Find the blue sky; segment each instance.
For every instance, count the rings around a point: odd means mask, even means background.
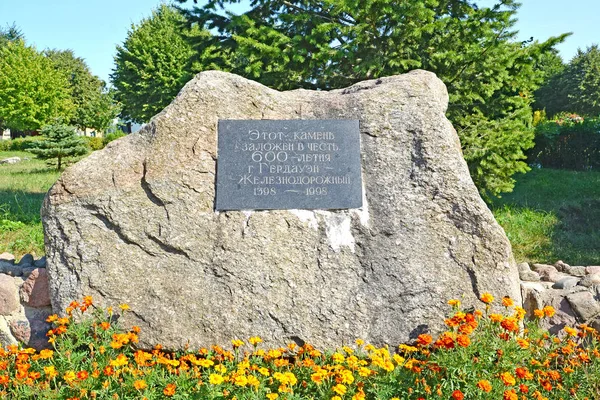
[[[123,42],[131,25],[150,15],[153,8],[160,4],[162,0],[26,0],[22,1],[0,0],[0,26],[14,23],[21,28],[29,44],[33,44],[40,50],[45,48],[72,49],[76,55],[85,59],[93,73],[106,81],[112,68],[116,45]],[[520,30],[519,39],[524,40],[532,36],[539,41],[568,31],[574,34],[558,47],[563,58],[568,61],[576,52],[577,48],[584,49],[594,43],[600,43],[600,24],[597,19],[600,14],[600,0],[522,0],[523,4],[519,11],[516,29]],[[476,0],[479,5],[492,5],[494,0]]]

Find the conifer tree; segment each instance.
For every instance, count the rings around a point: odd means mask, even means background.
[[[44,126],[41,131],[42,135],[45,136],[45,140],[33,143],[35,147],[29,150],[39,158],[47,160],[52,159],[57,159],[57,171],[62,168],[63,160],[83,155],[88,152],[84,139],[76,135],[76,130],[72,127],[58,123]]]

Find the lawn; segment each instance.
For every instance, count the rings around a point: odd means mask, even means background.
[[[496,218],[504,228],[512,244],[517,261],[552,263],[560,259],[572,265],[600,265],[600,172],[582,172],[547,169],[535,169],[524,175],[518,175],[514,191],[493,202],[490,206]],[[7,251],[19,256],[31,252],[39,256],[44,253],[43,235],[40,217],[40,208],[45,194],[60,174],[28,152],[0,152],[0,159],[15,156],[31,158],[18,164],[0,165],[0,252]]]
[[[60,175],[54,168],[46,166],[45,161],[35,159],[33,154],[25,152],[0,152],[0,159],[16,156],[29,159],[16,164],[0,164],[0,253],[7,251],[14,254],[17,258],[26,253],[33,253],[38,256],[44,255],[44,241],[40,215],[40,210],[45,194]]]
[[[517,176],[517,183],[513,192],[505,195],[493,203],[491,207],[497,220],[504,228],[512,245],[515,256],[518,261],[553,263],[560,259],[572,265],[600,265],[600,172],[584,172],[548,169],[534,169],[526,174]]]

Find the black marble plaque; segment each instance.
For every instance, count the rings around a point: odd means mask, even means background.
[[[218,147],[216,201],[216,210],[293,209],[335,209],[358,208],[362,207],[362,186],[361,177],[359,120],[220,120],[218,124]]]

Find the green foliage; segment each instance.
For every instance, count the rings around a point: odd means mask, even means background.
[[[91,72],[83,59],[75,56],[71,50],[46,50],[45,54],[54,64],[56,69],[67,76],[69,81],[68,88],[75,110],[73,116],[68,122],[72,125],[76,126],[83,130],[86,128],[91,128],[103,131],[108,128],[114,119],[119,114],[119,109],[113,98],[113,93],[106,90],[104,82],[94,75]]]
[[[28,136],[9,140],[0,140],[0,151],[26,151],[34,146],[34,143],[44,139],[40,136]]]
[[[577,170],[600,169],[600,118],[582,118],[576,114],[558,113],[553,121],[547,121],[536,126],[536,132],[535,147],[528,152],[528,159],[530,163],[540,165],[544,167]]]
[[[585,52],[580,49],[569,63],[561,68],[554,68],[547,81],[536,93],[536,100],[535,107],[539,109],[545,108],[549,116],[552,117],[561,112],[574,112],[586,116],[598,116],[600,112],[600,49],[597,45],[589,46]]]
[[[67,89],[68,85],[67,78],[62,72],[56,70],[51,60],[39,53],[32,47],[27,46],[22,40],[11,41],[0,47],[0,120],[5,127],[19,131],[26,131],[37,130],[42,126],[57,118],[68,118],[72,115],[74,107]]]
[[[45,126],[42,130],[42,134],[46,139],[36,143],[30,151],[35,154],[38,158],[47,160],[50,159],[57,159],[57,170],[60,170],[64,160],[86,154],[88,150],[86,146],[85,140],[77,135],[75,129],[63,124],[52,124]]]
[[[86,142],[87,147],[92,151],[100,150],[104,147],[103,138],[99,137],[83,137]]]
[[[107,145],[109,143],[122,137],[126,136],[126,134],[121,131],[115,131],[117,132],[110,133],[106,135],[102,138],[103,143],[103,147]]]
[[[183,25],[185,18],[173,7],[162,5],[154,11],[151,17],[143,20],[137,25],[132,26],[125,41],[122,46],[117,46],[117,54],[115,58],[115,67],[111,75],[111,79],[117,91],[116,96],[123,106],[121,115],[125,118],[140,123],[146,122],[170,103],[186,82],[193,76],[190,61],[194,52],[191,46],[186,42],[185,37],[201,34],[197,29],[184,29]]]
[[[24,36],[21,30],[13,23],[13,24],[4,28],[0,28],[0,47],[4,46],[9,42],[13,42],[19,40],[24,40]]]
[[[545,77],[536,68],[566,35],[543,42],[520,43],[514,40],[516,32],[512,30],[518,5],[514,0],[500,0],[493,8],[479,7],[466,0],[427,0],[413,1],[375,0],[360,4],[351,0],[312,1],[253,0],[249,11],[240,16],[226,12],[226,6],[237,0],[211,0],[203,7],[185,10],[189,24],[213,30],[216,35],[189,38],[197,51],[197,63],[205,65],[212,65],[247,77],[279,90],[300,88],[317,89],[332,89],[344,87],[362,80],[403,73],[418,67],[434,72],[447,84],[450,97],[448,115],[457,130],[474,180],[483,195],[488,196],[511,190],[515,181],[511,177],[514,173],[526,171],[524,151],[533,145],[531,110],[532,94]]]

